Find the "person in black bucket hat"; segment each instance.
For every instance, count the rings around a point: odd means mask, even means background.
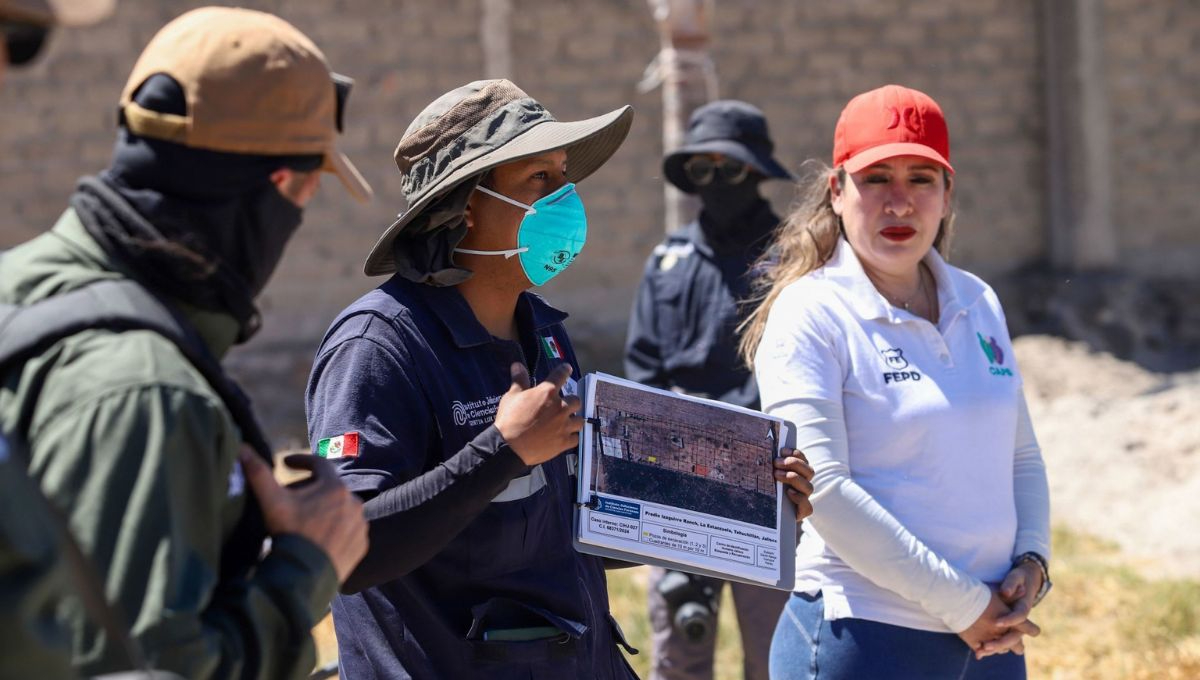
[[[707,166],[687,168],[688,162],[698,155],[715,154],[723,155],[728,160],[745,164],[745,169],[758,174],[761,178],[794,179],[793,175],[773,157],[774,145],[769,135],[766,119],[761,110],[751,104],[736,100],[719,100],[704,105],[696,109],[690,117],[684,145],[667,154],[663,163],[664,173],[670,182],[685,193],[695,193],[712,182],[707,179]],[[735,172],[731,164],[726,172]]]
[[[309,436],[317,452],[335,460],[347,485],[364,500],[373,547],[332,604],[343,677],[494,679],[542,677],[620,680],[636,677],[617,647],[625,641],[609,611],[603,560],[573,550],[571,518],[575,495],[580,373],[563,322],[565,315],[528,290],[564,270],[581,250],[588,227],[576,184],[603,165],[629,132],[633,111],[627,106],[581,122],[558,122],[542,105],[507,80],[484,80],[452,90],[431,103],[409,126],[395,152],[408,207],[373,246],[365,265],[367,275],[392,274],[390,279],[351,305],[332,324],[317,353],[306,396]]]
[[[714,101],[693,111],[683,146],[666,154],[662,165],[666,178],[681,191],[699,196],[702,206],[698,219],[668,236],[650,255],[634,302],[627,338],[624,366],[627,377],[647,385],[702,396],[757,410],[759,399],[754,377],[738,357],[736,327],[741,319],[737,308],[751,293],[751,267],[762,254],[780,220],[759,192],[759,184],[768,179],[792,179],[792,174],[775,159],[765,117],[759,109],[739,100]],[[717,606],[725,581],[654,568],[648,593],[654,645],[652,678],[656,680],[712,680]],[[744,652],[744,677],[748,680],[767,680],[769,647],[776,620],[787,600],[787,592],[731,582]],[[710,612],[709,626],[683,625],[698,622],[695,612]],[[682,610],[693,615],[676,616]]]

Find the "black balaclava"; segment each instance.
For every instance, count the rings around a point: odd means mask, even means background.
[[[109,252],[131,268],[135,276],[154,291],[204,309],[231,314],[240,324],[239,343],[248,339],[258,330],[259,316],[254,301],[265,286],[302,219],[302,210],[279,192],[269,175],[281,166],[308,172],[321,167],[321,155],[271,156],[214,152],[135,135],[121,126],[110,166],[96,178],[83,178],[72,200],[90,234]],[[171,78],[160,74],[148,79],[133,97],[141,107],[164,113],[186,114],[186,102],[181,86]]]
[[[769,205],[759,192],[759,186],[765,178],[756,172],[752,172],[738,184],[729,184],[716,177],[710,184],[696,186],[696,191],[702,202],[702,207],[699,219],[700,225],[706,239],[716,250],[742,249],[759,241],[773,228],[774,224],[764,225],[758,216],[765,209],[769,211]]]

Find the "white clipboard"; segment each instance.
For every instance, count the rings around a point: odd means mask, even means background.
[[[584,425],[578,450],[579,468],[573,532],[575,549],[583,553],[785,590],[793,589],[798,526],[793,505],[784,494],[782,484],[774,480],[772,462],[782,448],[794,446],[794,430],[788,421],[752,410],[707,399],[649,387],[602,373],[585,375],[582,391]]]

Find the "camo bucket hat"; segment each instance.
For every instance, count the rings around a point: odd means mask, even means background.
[[[497,166],[562,148],[567,154],[567,180],[578,183],[603,165],[623,142],[632,124],[633,111],[630,105],[583,121],[559,122],[548,110],[507,79],[476,81],[444,94],[423,110],[408,128],[395,150],[395,161],[403,177],[402,188],[408,207],[385,231],[369,253],[363,271],[369,276],[399,273],[410,280],[437,285],[454,285],[470,277],[470,272],[453,265],[452,251],[465,234],[464,212],[467,200],[484,173]]]

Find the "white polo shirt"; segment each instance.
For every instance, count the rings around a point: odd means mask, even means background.
[[[924,259],[936,280],[941,314],[937,325],[890,305],[869,281],[849,244],[841,240],[830,262],[784,289],[773,305],[754,364],[764,412],[789,419],[798,427],[797,443],[815,469],[812,519],[807,520],[797,556],[797,591],[823,593],[827,619],[854,617],[931,631],[961,631],[975,621],[987,605],[990,593],[984,583],[1002,581],[1015,555],[1031,550],[1049,558],[1049,507],[1044,465],[1029,422],[1004,316],[994,292],[978,278],[946,264],[934,250]]]

